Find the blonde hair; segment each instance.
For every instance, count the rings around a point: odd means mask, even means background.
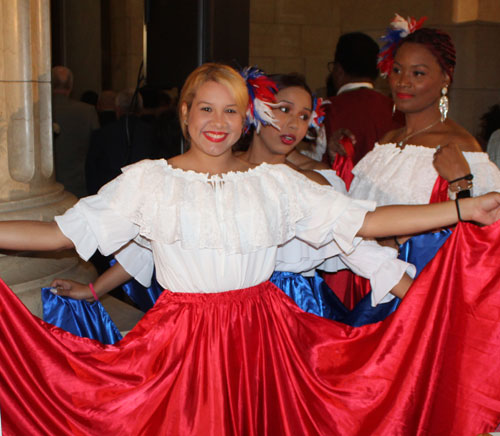
[[[215,63],[205,63],[193,71],[188,77],[181,91],[178,107],[178,113],[182,131],[185,138],[188,138],[187,131],[187,127],[182,110],[183,105],[185,102],[189,111],[197,91],[205,82],[213,81],[222,85],[229,89],[236,101],[237,109],[244,120],[245,117],[249,98],[246,83],[242,76],[234,69],[227,65]]]

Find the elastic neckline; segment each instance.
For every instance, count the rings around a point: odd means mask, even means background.
[[[404,153],[405,151],[414,152],[422,150],[428,150],[427,152],[430,154],[434,154],[437,148],[422,146],[424,145],[410,144],[405,144],[404,148],[397,147],[397,143],[393,142],[390,142],[382,144],[376,142],[374,147],[390,147],[397,150],[401,153]],[[480,158],[481,157],[486,157],[487,153],[480,151],[463,151],[462,153],[467,156],[472,156]]]
[[[176,168],[169,164],[167,160],[164,160],[165,168],[169,171],[174,174],[183,176],[192,179],[200,180],[208,182],[214,182],[230,180],[237,178],[245,177],[257,174],[261,172],[267,172],[271,166],[270,164],[264,163],[258,165],[245,171],[230,171],[226,173],[221,174],[211,175],[208,173],[203,173],[197,172],[193,170],[185,170],[181,168]]]

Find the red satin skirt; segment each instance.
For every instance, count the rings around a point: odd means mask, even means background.
[[[381,323],[353,328],[303,312],[282,292],[269,283],[247,289],[214,294],[163,293],[155,306],[123,340],[113,346],[74,336],[33,317],[3,282],[0,287],[0,404],[3,435],[170,435],[251,435],[260,436],[299,435],[409,435],[471,435],[494,430],[500,421],[500,224],[484,228],[461,224],[430,265],[424,270],[397,311]]]

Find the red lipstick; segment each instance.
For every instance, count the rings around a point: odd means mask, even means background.
[[[205,131],[207,132],[203,132],[203,134],[209,141],[217,143],[223,141],[227,138],[228,134],[225,132],[209,131]]]
[[[280,136],[281,142],[286,145],[292,145],[295,143],[296,139],[295,135],[291,135],[285,134]]]

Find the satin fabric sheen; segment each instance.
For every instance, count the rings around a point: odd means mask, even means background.
[[[122,339],[122,335],[105,309],[100,302],[89,303],[88,301],[62,297],[54,294],[47,288],[42,288],[43,319],[47,322],[79,336],[98,340],[104,344],[112,344]],[[153,275],[151,286],[147,289],[135,280],[131,280],[122,285],[123,289],[135,304],[144,312],[152,308],[162,291],[163,291]],[[111,266],[117,261],[113,260]]]
[[[356,275],[346,269],[333,274],[324,274],[324,279],[317,274],[310,279],[298,274],[283,272],[275,272],[270,280],[296,302],[302,310],[353,326],[359,326],[382,320],[396,309],[401,301],[398,299],[372,307],[369,280]],[[52,294],[46,289],[42,289],[42,297],[44,320],[76,335],[98,340],[105,344],[112,344],[123,338],[101,303],[89,303],[83,300],[76,300]],[[449,230],[442,234],[417,235],[401,246],[399,258],[416,265],[418,274],[446,240]],[[154,275],[151,286],[147,289],[135,280],[130,280],[122,286],[125,292],[144,313],[152,307],[162,291]],[[439,176],[435,183],[430,203],[448,200],[448,182]],[[346,149],[353,153],[352,144],[347,140]],[[115,263],[113,258],[111,266]]]
[[[155,275],[153,274],[151,286],[147,288],[143,286],[135,280],[131,280],[122,285],[122,288],[131,299],[139,308],[141,311],[146,312],[153,307],[163,290],[157,281]]]
[[[122,288],[125,292],[138,307],[141,311],[146,312],[153,307],[159,296],[163,291],[156,279],[156,274],[154,271],[151,282],[151,286],[147,288],[134,279],[132,279],[122,285]],[[116,260],[112,259],[110,263],[111,266],[115,265]]]
[[[122,335],[101,303],[97,301],[92,303],[82,300],[77,300],[56,295],[50,292],[50,288],[42,288],[43,319],[49,323],[63,328],[67,331],[79,336],[86,337],[98,340],[105,344],[112,344],[122,339]]]
[[[449,186],[448,181],[442,178],[439,174],[433,186],[433,188],[429,202],[430,204],[437,203],[449,200],[448,190]]]
[[[304,311],[347,324],[355,327],[383,320],[398,307],[401,300],[396,298],[389,302],[380,304],[375,307],[371,306],[371,294],[367,294],[352,308],[347,308],[318,273],[313,277],[305,277],[300,274],[285,272],[275,272],[269,280],[273,283],[294,301]],[[123,338],[121,334],[105,309],[99,302],[89,303],[87,301],[61,297],[50,292],[48,288],[42,288],[43,317],[45,321],[59,327],[76,335],[98,340],[105,344],[112,344]],[[401,244],[399,258],[415,265],[418,275],[425,265],[432,259],[451,233],[449,229],[438,232],[418,235]],[[145,312],[152,307],[161,293],[161,288],[153,276],[151,288],[145,288],[133,279],[122,286],[131,299]],[[346,277],[357,278],[363,278],[349,273]]]
[[[335,273],[323,273],[322,277],[330,289],[334,289],[342,304],[349,310],[353,309],[360,300],[369,293],[371,288],[368,280],[353,273],[349,270],[342,270]],[[332,164],[332,168],[336,173],[344,182],[348,192],[354,176],[352,172],[354,166],[353,162],[354,152],[354,147],[350,138],[343,136],[340,141],[346,153],[345,155],[336,154],[335,158]]]
[[[342,270],[335,273],[323,273],[322,276],[329,288],[333,290],[339,298],[342,303],[350,310],[361,311],[360,305],[364,308],[368,308],[372,303],[368,304],[370,299],[371,286],[369,280],[359,276],[348,270]],[[430,253],[435,253],[442,244],[437,241],[436,237],[422,238],[418,235],[416,243],[406,243],[399,247],[400,254],[399,258],[413,264],[417,267],[417,274],[433,256],[429,256]],[[449,184],[445,179],[438,175],[434,184],[429,201],[430,204],[449,200],[448,191]],[[419,251],[409,251],[412,250],[424,250],[423,255],[425,260],[419,261]],[[393,310],[397,309],[398,301],[387,303],[393,305]],[[424,242],[432,244],[428,247],[424,247]],[[358,325],[361,325],[361,319]]]
[[[352,170],[354,167],[353,161],[354,153],[354,147],[350,138],[345,136],[340,139],[341,146],[343,146],[346,154],[341,156],[338,152],[332,164],[332,168],[336,173],[344,182],[348,191],[351,183],[354,177]]]
[[[371,304],[371,295],[367,294],[351,309],[347,308],[317,272],[314,277],[305,277],[300,274],[288,272],[275,272],[269,280],[273,283],[294,301],[304,311],[353,326],[359,326],[383,320],[398,307],[401,300],[396,298],[387,303],[382,303],[373,308]],[[98,340],[105,344],[112,344],[123,338],[121,334],[105,309],[99,302],[89,303],[87,301],[61,297],[50,292],[48,288],[42,288],[43,320],[76,335]],[[434,256],[451,232],[447,229],[437,233],[432,233],[415,236],[400,246],[400,259],[415,264],[418,274]],[[122,286],[131,299],[145,312],[152,307],[161,293],[161,289],[154,276],[150,288],[144,287],[133,279]],[[355,274],[349,274],[348,277],[357,278]]]
[[[337,296],[347,309],[351,310],[355,308],[366,296],[370,296],[371,286],[369,279],[360,276],[348,269],[344,269],[333,273],[322,272],[322,277],[329,288],[333,290]]]
[[[416,268],[416,277],[420,274],[426,265],[431,261],[450,235],[452,230],[444,229],[439,232],[416,235],[408,240],[400,246],[398,258],[405,261],[413,264]],[[380,303],[374,308],[371,303],[371,293],[368,293],[350,310],[338,320],[345,323],[356,327],[371,323],[380,321],[384,319],[398,308],[402,300],[397,297],[386,303]]]
[[[399,300],[377,305],[376,307],[372,307],[371,300],[369,295],[358,303],[354,309],[350,310],[346,308],[334,292],[328,286],[318,272],[314,277],[305,277],[300,274],[288,272],[274,272],[270,280],[273,283],[287,295],[294,300],[297,305],[304,311],[311,313],[352,326],[359,326],[380,321],[386,318],[399,305]]]
[[[380,323],[354,328],[301,311],[286,295],[269,282],[250,289],[214,294],[175,294],[165,290],[156,304],[123,340],[112,346],[70,334],[33,317],[4,283],[0,288],[0,396],[3,435],[262,435],[360,435],[428,436],[433,435],[471,435],[493,430],[500,420],[500,267],[500,223],[482,228],[465,223],[459,225],[430,264],[422,271],[397,311]]]

